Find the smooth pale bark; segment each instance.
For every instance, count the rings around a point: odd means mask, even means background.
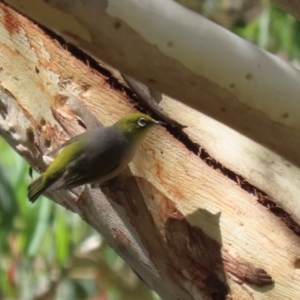
[[[24,13],[95,56],[148,85],[175,98],[224,123],[278,153],[299,166],[300,122],[298,117],[300,113],[300,104],[299,100],[300,88],[299,82],[300,72],[287,63],[247,42],[226,30],[171,0],[136,1],[132,0],[121,1],[115,0],[88,1],[74,0],[47,0],[9,0],[5,1]]]
[[[156,128],[142,146],[124,178],[119,181],[120,189],[91,190],[87,188],[48,194],[53,200],[77,213],[106,238],[109,243],[149,285],[164,299],[225,299],[226,294],[233,299],[298,299],[300,295],[299,278],[300,239],[278,218],[257,202],[257,198],[250,194],[219,172],[214,170],[163,128]],[[66,103],[60,92],[70,93],[78,97],[106,126],[133,110],[133,104],[121,90],[109,87],[109,79],[74,58],[29,21],[1,4],[0,9],[0,62],[1,66],[0,79],[2,90],[0,100],[0,131],[10,144],[34,166],[40,170],[46,169],[42,156],[66,140],[66,135],[53,117],[51,110],[65,116],[66,128],[75,130],[70,134],[75,134],[81,130],[78,114],[88,124],[83,110],[77,111],[71,103]],[[270,190],[278,185],[278,190],[287,188],[280,175],[285,162],[231,130],[194,110],[171,99],[161,101],[161,105],[173,118],[188,126],[186,130],[193,142],[201,142],[203,147],[211,150],[215,158],[240,171],[247,180],[259,181]],[[263,181],[261,177],[252,174],[265,171],[266,167],[258,165],[267,162],[269,172],[276,173],[276,180]],[[233,160],[227,159],[223,148],[230,152],[234,140],[234,151],[240,151]],[[211,145],[211,136],[217,142],[221,140],[223,147]],[[274,193],[274,201],[280,204],[280,193]],[[266,160],[268,156],[277,160],[273,163]],[[270,275],[276,284],[270,284]],[[287,176],[299,176],[287,172]],[[296,192],[291,192],[296,200]]]

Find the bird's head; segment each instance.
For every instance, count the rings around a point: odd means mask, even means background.
[[[158,125],[162,125],[165,123],[158,121],[154,120],[153,118],[145,114],[139,113],[134,113],[125,116],[114,124],[124,135],[129,138],[137,141],[142,140],[153,126]]]

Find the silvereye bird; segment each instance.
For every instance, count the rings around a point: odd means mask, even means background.
[[[98,185],[113,178],[125,169],[134,156],[138,147],[142,142],[153,125],[160,125],[164,123],[156,121],[149,116],[141,113],[134,113],[124,117],[111,126],[97,128],[86,132],[72,138],[61,146],[57,156],[50,164],[45,172],[28,186],[28,195],[29,201],[33,203],[43,192],[61,189],[71,189],[89,183]]]

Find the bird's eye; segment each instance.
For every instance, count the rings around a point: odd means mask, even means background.
[[[139,118],[138,121],[138,125],[141,127],[145,127],[147,125],[147,121],[143,118]]]

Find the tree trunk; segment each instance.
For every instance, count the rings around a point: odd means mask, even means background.
[[[258,117],[254,110],[262,108],[255,107],[248,116],[246,112],[242,118],[237,113],[243,110],[243,104],[218,104],[216,111],[214,105],[220,101],[225,90],[214,91],[214,87],[204,79],[200,85],[198,79],[190,87],[186,86],[184,74],[180,72],[170,81],[160,81],[163,77],[169,77],[168,69],[157,70],[146,68],[139,72],[141,79],[152,78],[158,79],[163,91],[175,90],[181,98],[196,107],[194,100],[199,98],[198,92],[202,87],[209,101],[200,107],[212,114],[223,107],[225,111],[214,115],[219,116],[228,111],[232,122],[227,117],[219,118],[240,128],[243,118],[247,124],[254,123],[251,133],[258,140],[270,135],[266,143],[278,153],[284,153],[287,160],[221,123],[171,98],[164,97],[160,105],[166,113],[180,123],[189,127],[185,129],[169,125],[165,128],[156,128],[143,144],[134,160],[124,175],[116,180],[116,186],[101,189],[80,188],[70,191],[59,191],[46,194],[53,200],[78,214],[89,224],[104,236],[109,243],[152,289],[165,299],[298,299],[300,295],[299,278],[300,209],[297,204],[300,179],[297,158],[292,155],[297,147],[281,140],[287,150],[273,143],[275,139],[283,138],[283,127],[289,137],[298,140],[297,123],[287,121],[298,108],[291,98],[287,105],[289,110],[288,117],[273,116],[277,109],[282,109],[279,97],[276,108],[267,115]],[[1,38],[0,69],[1,94],[0,101],[0,132],[7,140],[32,166],[41,171],[45,169],[46,154],[61,144],[67,137],[62,127],[72,136],[85,129],[99,125],[92,113],[105,125],[111,124],[125,114],[132,111],[136,105],[143,105],[122,82],[113,77],[108,70],[89,58],[87,64],[72,55],[30,21],[1,3],[0,34]],[[259,79],[253,86],[252,97],[260,99],[265,95],[271,96],[268,105],[272,105],[270,86],[262,90],[255,88],[256,84],[282,77],[282,72],[292,80],[287,88],[283,84],[276,87],[289,92],[291,97],[296,97],[299,85],[294,84],[299,73],[265,53],[242,41],[237,52],[254,53],[267,57],[266,66],[258,73]],[[93,44],[93,35],[89,28],[80,27],[80,22],[70,17],[75,27],[70,27],[68,33],[75,31],[87,40],[94,50],[99,46],[112,52],[126,71],[122,50],[106,44]],[[51,19],[60,12],[48,6],[47,16],[41,14],[40,18]],[[243,87],[234,96],[242,100],[249,88]],[[253,74],[246,71],[244,81],[251,82]],[[239,81],[238,70],[234,68],[229,72]],[[121,33],[118,38],[121,43],[126,43]],[[115,22],[115,29],[126,24]],[[143,65],[138,59],[132,69],[131,76],[139,61]],[[75,0],[73,9],[79,9]],[[274,125],[279,135],[275,137]],[[217,68],[209,72],[219,73]],[[187,78],[195,76],[188,73]],[[287,161],[294,160],[295,165]],[[226,66],[219,66],[224,71]],[[216,102],[210,102],[214,97]]]

